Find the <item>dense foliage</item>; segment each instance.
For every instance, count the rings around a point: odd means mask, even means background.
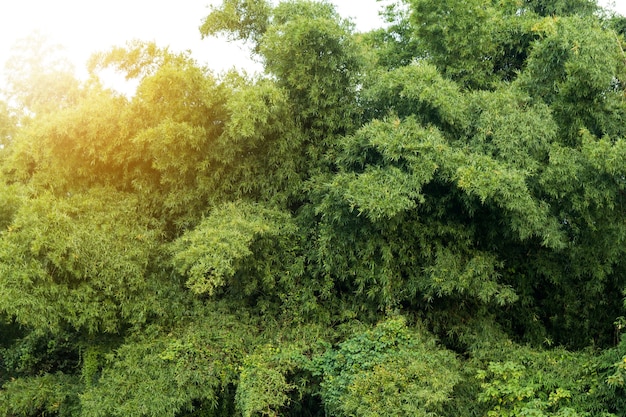
[[[255,77],[233,72],[215,75],[186,55],[138,41],[92,56],[89,81],[76,80],[65,62],[40,39],[26,39],[8,67],[0,115],[0,415],[78,417],[251,416],[626,416],[626,347],[624,301],[626,278],[626,19],[601,10],[592,0],[406,0],[386,6],[387,27],[361,34],[328,3],[303,0],[225,0],[204,19],[201,36],[223,35],[246,42],[266,70]],[[128,97],[102,87],[98,74],[109,67],[138,82],[137,92]]]

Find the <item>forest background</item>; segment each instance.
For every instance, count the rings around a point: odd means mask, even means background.
[[[244,41],[264,69],[253,75],[232,71],[216,75],[186,54],[139,40],[92,56],[85,79],[76,78],[67,62],[39,37],[26,38],[8,64],[0,113],[0,416],[625,416],[626,348],[624,302],[626,286],[626,40],[626,18],[603,10],[590,0],[408,0],[391,4],[382,11],[388,25],[362,34],[329,3],[308,1],[225,0],[203,18],[200,34]],[[109,68],[138,84],[129,97],[104,87],[98,74]]]

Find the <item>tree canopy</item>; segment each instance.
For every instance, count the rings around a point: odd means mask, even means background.
[[[29,417],[368,416],[626,416],[626,313],[626,59],[625,18],[605,12],[593,1],[402,0],[385,6],[386,27],[362,34],[327,1],[224,0],[203,19],[199,36],[222,36],[245,41],[264,65],[263,74],[212,73],[185,54],[142,41],[93,54],[88,81],[77,80],[58,52],[37,37],[26,40],[6,69],[8,82],[0,106],[0,415]],[[139,83],[130,97],[102,87],[98,73],[108,67]]]

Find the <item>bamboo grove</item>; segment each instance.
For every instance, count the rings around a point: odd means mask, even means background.
[[[205,17],[198,36],[224,36],[244,42],[265,70],[255,75],[234,71],[216,75],[183,53],[149,43],[135,42],[92,55],[88,80],[78,80],[54,51],[32,38],[9,63],[0,114],[0,416],[118,417],[395,416],[626,416],[626,350],[624,301],[626,282],[626,18],[602,10],[591,0],[406,0],[381,7],[387,26],[361,34],[328,3],[308,1],[225,0]],[[130,97],[103,87],[98,74],[111,68],[138,84]]]

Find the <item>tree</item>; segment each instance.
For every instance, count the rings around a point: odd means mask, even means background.
[[[8,106],[4,101],[0,101],[0,152],[4,152],[7,147],[9,146],[16,129],[16,123],[15,116],[11,110]]]
[[[61,47],[57,45],[50,45],[48,40],[42,35],[36,32],[30,36],[20,40],[12,47],[12,54],[5,65],[5,70],[8,87],[6,92],[10,100],[14,102],[19,108],[27,113],[46,113],[61,108],[71,106],[79,96],[78,82],[74,76],[72,67],[68,60],[64,59],[60,53]]]
[[[215,76],[187,55],[137,41],[93,56],[90,66],[92,80],[33,89],[46,66],[14,66],[10,85],[13,96],[0,111],[0,316],[0,414],[75,416],[407,416],[624,416],[624,338],[626,150],[624,139],[624,40],[618,17],[598,13],[592,1],[407,1],[391,5],[385,12],[391,26],[362,35],[327,2],[226,0],[210,11],[200,30],[203,36],[218,34],[245,41],[265,65],[265,74],[253,77],[232,72]],[[97,78],[101,68],[113,68],[139,84],[135,95],[128,98],[103,88]]]
[[[375,328],[364,333],[355,335],[340,344],[337,350],[329,350],[320,359],[320,367],[323,372],[322,393],[327,412],[331,415],[344,416],[354,415],[369,416],[426,416],[435,415],[449,398],[455,385],[459,380],[458,363],[452,353],[438,348],[429,335],[409,329],[404,318],[396,317],[377,324]]]

